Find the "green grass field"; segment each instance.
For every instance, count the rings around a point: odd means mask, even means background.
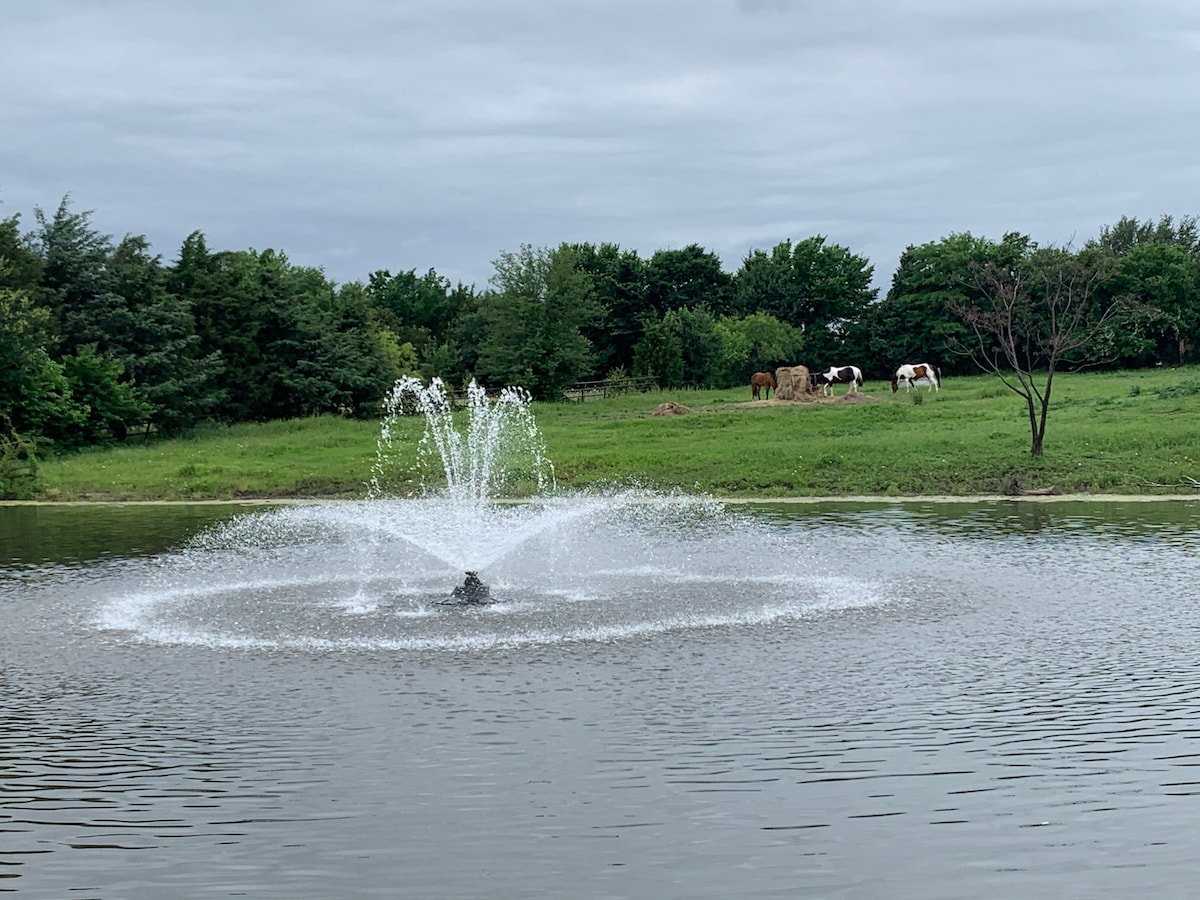
[[[919,388],[893,395],[887,382],[868,382],[864,401],[749,406],[749,388],[723,391],[670,391],[572,403],[536,404],[534,410],[561,488],[633,482],[652,487],[711,493],[722,497],[896,496],[996,494],[1015,478],[1026,488],[1057,487],[1067,493],[1199,493],[1184,482],[1200,476],[1200,368],[1057,375],[1043,458],[1029,457],[1029,429],[1023,401],[991,376],[948,378],[938,394]],[[320,418],[202,430],[190,438],[130,445],[43,461],[44,500],[137,500],[334,497],[363,497],[376,457],[377,423]],[[424,421],[412,418],[403,424],[411,429],[413,470],[397,472],[396,483],[415,489],[415,444]],[[667,400],[688,406],[693,414],[655,418],[650,412]]]

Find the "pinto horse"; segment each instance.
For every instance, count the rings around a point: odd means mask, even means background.
[[[751,376],[750,383],[753,399],[759,399],[761,389],[766,388],[766,399],[770,399],[770,391],[778,388],[774,377],[771,373],[765,372],[756,372]]]
[[[833,367],[822,372],[813,373],[811,377],[813,386],[821,386],[823,395],[833,396],[833,384],[849,384],[849,393],[857,393],[858,387],[863,385],[863,377],[860,369],[855,366],[844,366],[840,367]]]
[[[893,393],[897,392],[901,382],[905,385],[906,393],[919,381],[927,384],[931,391],[940,390],[940,373],[936,366],[928,363],[902,364],[897,370],[891,384]]]

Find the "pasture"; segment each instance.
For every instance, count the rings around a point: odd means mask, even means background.
[[[561,488],[630,483],[736,498],[763,497],[915,496],[997,494],[1015,478],[1027,489],[1056,485],[1066,493],[1196,493],[1185,480],[1200,477],[1200,367],[1057,375],[1043,459],[1029,457],[1029,430],[1023,401],[991,376],[947,377],[936,394],[922,387],[893,395],[889,381],[867,381],[858,402],[752,403],[750,386],[718,391],[664,391],[566,403],[537,403],[534,410]],[[378,423],[322,418],[204,429],[187,438],[92,451],[43,462],[44,499],[109,499],[140,500],[332,497],[363,496],[374,463]],[[691,415],[651,417],[656,405],[670,401],[690,407]],[[423,422],[409,421],[414,444]]]

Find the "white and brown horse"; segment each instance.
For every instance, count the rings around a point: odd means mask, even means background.
[[[855,366],[843,366],[841,367],[832,367],[822,372],[816,372],[812,374],[811,379],[814,387],[821,386],[823,395],[833,395],[833,384],[849,384],[848,393],[857,393],[858,388],[863,385],[863,377],[860,369]]]
[[[931,390],[940,390],[940,373],[936,366],[928,363],[902,364],[897,370],[891,384],[893,393],[897,392],[900,385],[904,384],[906,392],[919,382],[927,384]]]

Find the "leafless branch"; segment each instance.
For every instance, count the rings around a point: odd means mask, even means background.
[[[1144,481],[1140,482],[1140,486],[1149,487],[1167,488],[1188,487],[1196,489],[1200,489],[1200,481],[1189,476],[1181,476],[1180,481],[1176,483],[1163,483]]]

